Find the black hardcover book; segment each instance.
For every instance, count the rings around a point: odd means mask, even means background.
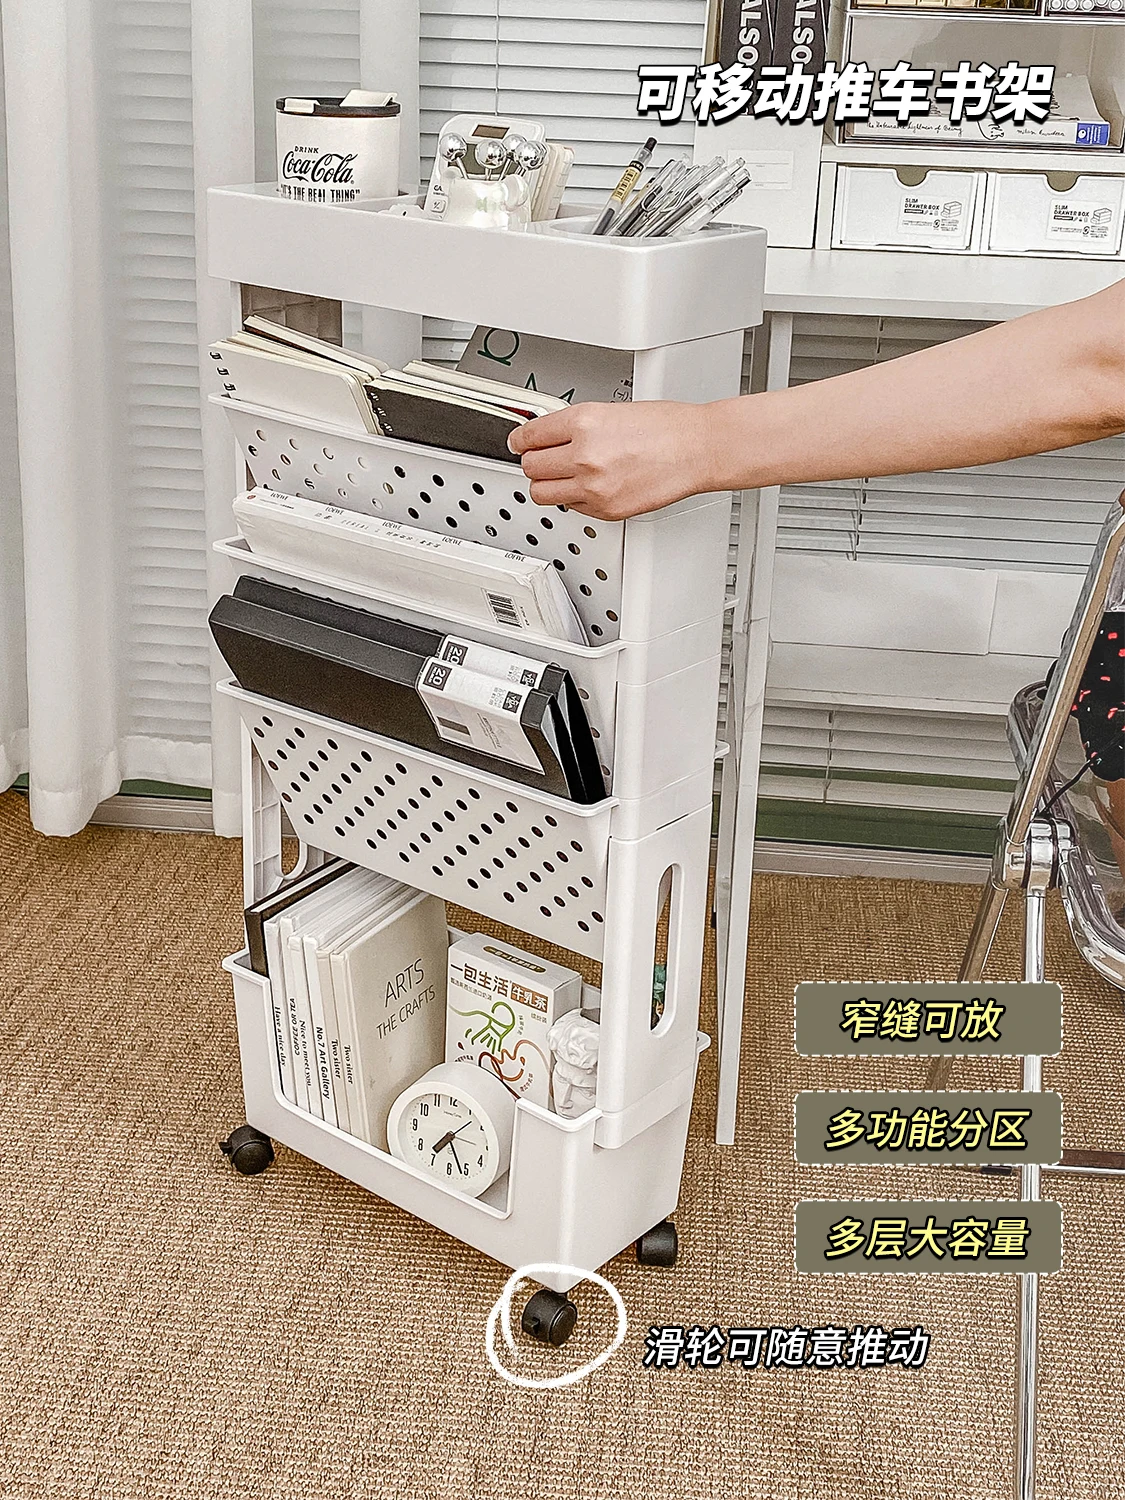
[[[249,691],[353,725],[571,800],[590,802],[588,777],[578,775],[578,758],[557,698],[539,688],[527,691],[517,720],[535,767],[443,738],[418,688],[423,666],[445,637],[295,591],[278,589],[273,600],[288,607],[271,609],[259,601],[275,586],[244,578],[235,596],[223,596],[211,611],[210,624],[216,643],[239,683]]]
[[[268,975],[264,928],[265,922],[286,910],[293,904],[316,893],[329,883],[356,866],[347,861],[333,857],[303,876],[287,881],[275,891],[245,909],[245,924],[250,965],[254,972],[263,976]]]
[[[788,71],[799,65],[807,75],[821,73],[825,63],[828,17],[828,0],[775,0],[773,38],[771,60],[773,65],[783,67]]]
[[[233,597],[378,642],[422,659],[433,657],[459,664],[465,657],[455,645],[446,650],[447,636],[439,630],[409,624],[366,610],[341,604],[307,592],[246,575],[238,580]],[[583,803],[595,803],[608,795],[597,749],[578,688],[567,669],[550,663],[542,673],[538,686],[550,699],[550,720],[569,791],[561,794]]]
[[[397,384],[390,377],[369,382],[368,392],[381,432],[386,436],[514,464],[520,463],[507,446],[508,437],[525,419],[472,399],[472,393],[466,390],[463,396]]]
[[[721,5],[717,33],[717,60],[723,68],[740,64],[750,69],[749,87],[759,79],[762,68],[773,61],[776,0],[715,0]]]

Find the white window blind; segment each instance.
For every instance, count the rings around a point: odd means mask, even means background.
[[[115,0],[102,35],[107,170],[113,206],[110,225],[111,267],[116,280],[115,336],[120,398],[117,470],[122,492],[123,624],[128,733],[182,747],[170,756],[178,780],[206,780],[210,708],[196,314],[190,0]],[[258,175],[268,180],[274,175],[273,100],[284,92],[335,92],[353,86],[358,76],[358,3],[328,5],[312,0],[257,0],[254,6]]]
[[[123,692],[127,695],[126,733],[183,747],[174,757],[184,779],[205,779],[210,714],[195,297],[190,0],[119,0],[101,37],[109,187],[112,203],[110,246],[117,315],[114,319],[119,420],[116,469],[121,489],[121,556],[123,560]]]
[[[701,55],[706,17],[706,0],[558,0],[548,8],[539,0],[421,0],[420,97],[422,181],[428,181],[439,131],[446,120],[459,113],[498,113],[543,121],[549,139],[573,146],[576,154],[566,196],[568,202],[596,201],[612,188],[637,146],[651,133],[659,138],[657,161],[669,154],[691,156],[692,128],[689,121],[663,128],[636,117],[637,67],[642,63],[697,63]],[[425,359],[456,362],[471,329],[428,318],[423,325]]]
[[[704,0],[559,0],[546,7],[538,0],[421,0],[420,102],[423,159],[432,163],[435,137],[445,119],[461,112],[500,113],[543,121],[549,138],[575,147],[576,156],[568,196],[573,200],[591,199],[611,188],[637,146],[648,135],[657,133],[662,151],[670,147],[690,155],[693,131],[689,122],[661,128],[636,117],[637,67],[642,63],[698,63],[702,49],[706,9]]]
[[[784,487],[781,498],[778,545],[785,550],[964,567],[1083,572],[1109,503],[1120,490],[1125,464],[1125,440],[1112,439],[1030,458],[976,468]],[[982,324],[805,314],[795,317],[791,384],[802,384],[877,363],[976,331]]]
[[[1006,809],[1015,771],[1001,719],[992,716],[924,714],[773,702],[766,706],[763,730],[761,796],[833,805],[872,806],[998,816]]]
[[[1121,487],[1125,463],[1125,441],[1114,439],[1020,460],[975,468],[785,487],[780,500],[778,544],[782,552],[956,569],[1009,570],[1076,576],[1084,571],[1107,508]],[[858,708],[786,702],[786,680],[774,662],[768,702],[762,795],[841,804],[932,810],[958,814],[1003,812],[1014,772],[1000,716]],[[794,385],[838,375],[974,332],[984,325],[957,321],[891,319],[806,314],[795,317],[791,379]],[[997,657],[994,673],[1011,670]]]
[[[253,0],[255,121],[257,180],[265,182],[276,180],[275,125],[275,100],[286,95],[341,96],[359,84],[360,0]]]

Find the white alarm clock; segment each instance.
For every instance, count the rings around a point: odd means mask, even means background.
[[[477,1197],[509,1169],[517,1100],[498,1077],[473,1063],[441,1062],[401,1092],[389,1111],[387,1126],[390,1154],[469,1196]]]

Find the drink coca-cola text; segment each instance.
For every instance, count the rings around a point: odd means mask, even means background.
[[[303,154],[310,150],[306,146],[303,153],[299,148],[291,150],[284,157],[282,169],[283,179],[295,179],[311,182],[341,184],[350,183],[354,181],[352,169],[357,153],[322,152],[315,154]]]

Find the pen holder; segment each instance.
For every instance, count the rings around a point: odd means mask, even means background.
[[[530,221],[530,188],[527,178],[517,175],[491,180],[477,176],[466,177],[451,168],[443,171],[440,178],[441,193],[434,195],[432,215],[447,222],[481,228],[526,228]]]

